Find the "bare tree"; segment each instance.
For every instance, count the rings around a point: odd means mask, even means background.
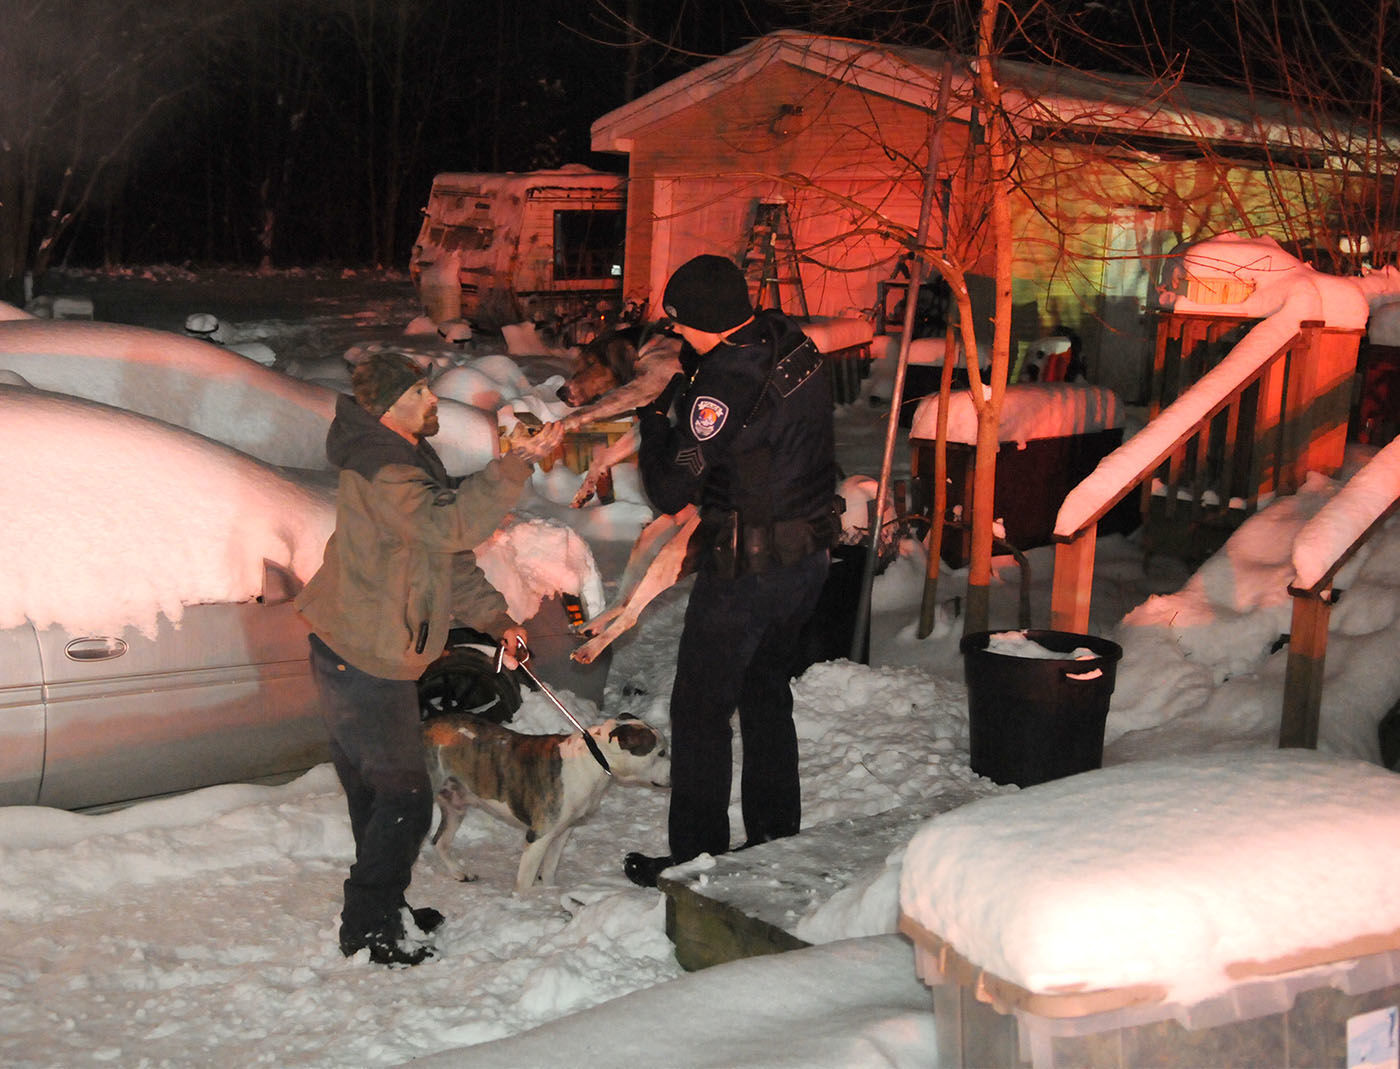
[[[209,23],[180,3],[152,5],[135,0],[17,0],[0,6],[0,296],[22,299],[26,273],[42,274],[49,265],[59,242],[90,206],[108,168],[131,152],[190,86],[182,45]]]
[[[943,241],[919,242],[908,220],[887,217],[877,204],[851,205],[861,228],[892,236],[949,282],[966,353],[975,353],[968,283],[975,275],[993,280],[993,328],[990,382],[982,383],[974,360],[967,361],[978,425],[967,630],[985,629],[993,519],[992,494],[1001,392],[1006,386],[1012,247],[1038,246],[1055,263],[1050,283],[1082,293],[1087,307],[1102,284],[1098,273],[1120,257],[1148,260],[1170,251],[1171,240],[1120,250],[1107,239],[1102,209],[1080,216],[1058,212],[1056,144],[1074,143],[1078,160],[1095,159],[1105,176],[1104,206],[1138,187],[1143,202],[1160,199],[1178,243],[1241,225],[1338,254],[1341,236],[1351,235],[1350,249],[1394,247],[1396,181],[1396,145],[1382,118],[1395,104],[1393,0],[1347,13],[1341,26],[1320,0],[1235,0],[1222,19],[1216,5],[1200,5],[1190,18],[1191,3],[1164,6],[1136,0],[1087,7],[1071,18],[1060,5],[1021,0],[918,4],[889,0],[777,0],[778,5],[829,32],[863,33],[903,46],[941,47],[976,61],[964,69],[961,106],[981,131],[959,161],[960,201],[944,221]],[[1182,149],[1181,129],[1157,137],[1156,115],[1187,116],[1211,109],[1210,91],[1188,86],[1185,77],[1253,93],[1255,137],[1235,141],[1204,125],[1186,152],[1191,170],[1204,184],[1193,196],[1234,202],[1219,216],[1199,215],[1191,195],[1154,181],[1144,162]],[[1070,125],[1030,95],[1004,100],[996,67],[1010,57],[1033,61],[1053,96],[1057,72],[1082,67],[1103,70],[1103,114],[1082,110]],[[1118,116],[1126,106],[1142,116],[1139,128],[1124,127]]]
[[[452,67],[469,67],[473,57],[450,52],[450,41],[461,39],[452,31],[461,14],[460,5],[445,5],[429,0],[341,0],[340,16],[352,41],[359,66],[359,91],[356,111],[361,121],[355,124],[357,162],[363,176],[371,254],[377,266],[392,265],[398,254],[400,219],[408,181],[425,150],[425,132],[434,112],[433,99],[441,94]],[[497,4],[498,30],[506,5]]]

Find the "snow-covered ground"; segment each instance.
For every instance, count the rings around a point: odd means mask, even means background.
[[[0,811],[0,1062],[13,1066],[168,1065],[383,1066],[423,1058],[428,1065],[929,1066],[935,1026],[928,991],[915,979],[911,948],[893,930],[900,859],[871,872],[867,893],[817,907],[804,928],[832,941],[811,949],[682,975],[664,933],[664,898],[629,885],[619,868],[625,850],[662,851],[667,796],[655,789],[616,786],[564,851],[557,888],[512,896],[520,834],[484,814],[471,814],[455,840],[481,878],[471,885],[452,882],[425,850],[409,898],[447,913],[437,960],[411,970],[388,970],[341,957],[334,941],[341,882],[351,854],[350,830],[334,773],[325,765],[284,786],[226,786],[92,816],[26,807]],[[1197,578],[1159,558],[1147,570],[1131,539],[1105,538],[1098,549],[1092,629],[1125,645],[1108,735],[1107,762],[1231,748],[1271,749],[1280,701],[1284,653],[1269,650],[1287,623],[1288,542],[1316,508],[1288,504],[1260,513]],[[840,661],[815,666],[794,683],[806,825],[910,805],[954,787],[989,796],[1015,794],[971,773],[955,606],[966,572],[943,572],[938,623],[928,640],[914,637],[925,558],[912,541],[875,584],[870,667]],[[1347,758],[1375,759],[1374,722],[1400,690],[1394,653],[1400,606],[1400,533],[1394,524],[1349,573],[1357,609],[1329,651],[1323,744]],[[630,712],[667,729],[668,690],[687,585],[664,593],[616,648],[604,704],[607,716]],[[240,333],[272,347],[292,338],[302,357],[337,353],[356,331],[383,341],[413,314],[409,300],[366,300],[331,311],[268,307],[239,320],[233,300],[219,312]],[[617,504],[582,515],[566,509],[573,477],[558,468],[539,479],[521,515],[568,521],[586,538],[609,585],[647,513],[624,470]],[[884,415],[861,403],[838,411],[838,436],[846,471],[877,473]],[[1014,627],[1018,572],[1007,559],[993,593],[993,625]],[[1051,552],[1030,553],[1034,621],[1047,621]],[[175,330],[211,291],[196,286],[169,300],[169,319],[126,319]],[[516,719],[522,730],[563,730],[557,711],[532,694]],[[572,705],[585,719],[603,715],[580,698]],[[1113,629],[1134,608],[1135,626]],[[1317,484],[1318,503],[1337,487]]]

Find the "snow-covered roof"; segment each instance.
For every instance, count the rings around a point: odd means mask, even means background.
[[[626,176],[594,170],[580,164],[570,164],[556,169],[525,172],[443,172],[436,175],[433,181],[433,192],[460,191],[476,195],[501,194],[523,198],[529,190],[549,188],[595,188],[616,189],[625,185]]]
[[[1080,71],[1002,59],[996,64],[1004,105],[1013,122],[1027,130],[1038,125],[1063,126],[1176,140],[1320,150],[1331,144],[1317,131],[1317,121],[1282,99],[1181,82],[1165,85],[1148,78]],[[774,65],[785,64],[920,108],[933,108],[946,51],[864,42],[787,30],[769,34],[699,67],[598,118],[591,127],[593,150],[630,153],[637,130],[702,101]],[[967,57],[953,56],[955,76],[950,113],[956,120],[970,118],[973,75]],[[1334,135],[1346,122],[1340,118],[1334,126]]]

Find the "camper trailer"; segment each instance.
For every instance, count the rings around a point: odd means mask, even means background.
[[[562,169],[521,173],[442,173],[435,177],[409,269],[425,311],[437,323],[461,318],[490,329],[515,322],[553,320],[564,323],[620,308],[622,301],[622,260],[626,220],[626,178],[572,164]]]

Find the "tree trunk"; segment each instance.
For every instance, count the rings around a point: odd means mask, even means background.
[[[1010,135],[1001,105],[1001,96],[993,64],[993,43],[1000,0],[982,0],[978,34],[977,99],[985,120],[987,177],[991,198],[990,222],[995,262],[994,277],[995,299],[992,359],[988,396],[980,388],[975,343],[966,354],[978,424],[973,489],[973,512],[965,634],[988,630],[991,564],[995,510],[994,493],[999,432],[999,419],[1009,366],[1012,256],[1009,190],[1011,158]]]

